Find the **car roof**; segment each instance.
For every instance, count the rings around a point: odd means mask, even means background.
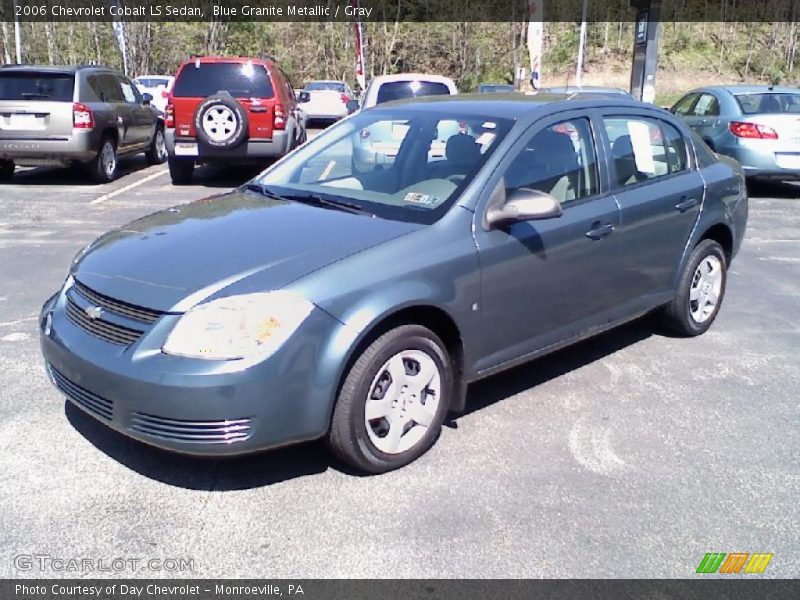
[[[721,85],[709,86],[693,90],[688,93],[701,92],[705,90],[713,91],[718,90],[723,90],[734,95],[738,94],[759,93],[800,93],[800,89],[786,86],[753,85],[743,84],[737,84],[733,85]]]
[[[579,97],[569,94],[554,94],[542,93],[534,95],[524,95],[514,92],[494,94],[489,96],[476,93],[452,95],[424,96],[399,100],[383,103],[371,109],[380,111],[388,108],[399,107],[415,111],[441,112],[467,116],[471,115],[483,117],[518,119],[538,112],[545,113],[550,108],[556,106],[562,109],[575,108],[614,107],[623,102],[628,106],[644,107],[653,110],[662,111],[653,105],[643,103],[621,95],[617,97],[583,95]]]
[[[442,83],[454,85],[454,81],[450,78],[439,75],[419,73],[401,73],[403,74],[385,75],[376,76],[372,79],[372,83],[377,84],[381,84],[391,82],[402,82],[422,80],[426,81]]]
[[[31,71],[42,72],[70,74],[85,70],[115,71],[111,68],[99,65],[47,65],[25,64],[12,64],[0,66],[0,70],[4,72],[27,72]]]

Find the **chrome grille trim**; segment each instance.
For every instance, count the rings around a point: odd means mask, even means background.
[[[153,437],[186,442],[207,443],[232,443],[248,439],[252,433],[251,426],[252,419],[246,418],[211,421],[196,421],[171,419],[138,412],[132,412],[130,430]]]
[[[67,396],[70,400],[84,408],[93,414],[110,421],[113,417],[113,401],[97,395],[72,382],[52,366],[48,363],[47,367],[53,381],[58,389]]]
[[[164,312],[136,306],[120,301],[98,293],[75,280],[72,288],[89,302],[95,305],[103,308],[113,313],[147,324],[152,324],[162,316]]]
[[[72,298],[67,295],[66,309],[65,311],[68,318],[77,326],[88,333],[113,344],[128,346],[139,339],[144,331],[135,330],[100,319],[90,319],[82,309],[76,304]]]

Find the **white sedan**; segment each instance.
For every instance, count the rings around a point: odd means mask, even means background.
[[[170,92],[174,83],[174,77],[162,75],[143,75],[132,80],[142,94],[149,93],[153,98],[151,105],[163,113],[165,109]]]

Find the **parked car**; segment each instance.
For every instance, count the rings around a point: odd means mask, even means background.
[[[237,190],[151,215],[100,237],[75,258],[63,288],[43,305],[40,320],[42,350],[52,381],[77,407],[127,436],[176,452],[211,455],[242,453],[323,437],[337,455],[365,472],[383,472],[410,463],[433,445],[447,412],[464,410],[467,384],[656,310],[678,335],[702,335],[716,319],[724,296],[728,269],[741,244],[749,211],[744,178],[736,161],[713,155],[678,118],[650,105],[599,98],[552,101],[522,95],[518,98],[475,96],[418,99],[367,110],[344,119]],[[403,150],[391,166],[360,173],[352,170],[352,158],[363,129],[404,122]],[[430,161],[429,151],[441,122],[454,119],[464,125],[446,144],[458,148],[443,161]]]
[[[299,94],[298,99],[301,109],[305,112],[307,119],[314,120],[335,121],[346,116],[349,112],[347,106],[348,102],[355,97],[347,82],[341,81],[335,81],[325,80],[309,82]]]
[[[77,164],[86,166],[94,179],[99,182],[110,182],[117,175],[118,156],[144,152],[150,164],[163,163],[166,159],[164,124],[151,104],[152,98],[149,94],[142,95],[128,78],[116,71],[99,66],[53,66],[11,65],[0,67],[0,180],[11,178],[16,166],[69,166]]]
[[[509,93],[517,91],[514,86],[509,84],[479,84],[477,91],[480,93]]]
[[[458,93],[455,83],[451,79],[435,75],[415,74],[400,74],[375,77],[369,84],[363,98],[362,108],[370,108],[389,101],[428,96],[454,95]],[[359,164],[373,165],[388,165],[392,164],[400,148],[400,142],[405,134],[406,124],[402,120],[393,122],[380,122],[362,129],[353,156]],[[458,120],[450,119],[439,125],[439,130],[430,150],[431,156],[441,159],[445,158],[446,142],[453,134],[458,133]]]
[[[142,94],[149,93],[153,98],[151,104],[159,111],[163,114],[174,82],[174,76],[158,75],[144,75],[133,79],[133,82]]]
[[[267,160],[281,157],[306,140],[306,118],[300,109],[288,77],[271,58],[195,57],[180,66],[165,112],[166,136],[171,178],[174,184],[185,184],[191,181],[195,165],[206,163],[249,163],[260,164]]]
[[[618,97],[622,97],[631,98],[629,92],[619,88],[614,87],[594,86],[557,86],[553,87],[541,88],[530,93],[546,93],[576,95],[588,95]]]
[[[679,100],[669,111],[679,116],[716,152],[729,156],[740,162],[747,177],[763,177],[783,179],[800,179],[800,89],[785,87],[731,85],[701,88],[691,91]]]

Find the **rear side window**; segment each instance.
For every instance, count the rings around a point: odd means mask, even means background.
[[[611,145],[617,184],[621,186],[628,186],[687,169],[686,143],[683,135],[674,127],[662,120],[638,117],[617,117],[604,119],[605,128]]]
[[[381,85],[378,91],[377,98],[377,104],[395,100],[414,97],[440,95],[450,95],[450,89],[443,83],[438,82],[416,81],[404,81],[400,82],[388,82]]]
[[[0,73],[0,100],[22,100],[71,102],[73,98],[74,75],[61,73],[25,72]]]
[[[718,98],[711,94],[702,94],[695,105],[692,114],[695,116],[717,116],[720,114]]]
[[[220,91],[226,91],[235,97],[244,98],[270,98],[274,96],[274,91],[267,70],[261,65],[255,65],[248,63],[200,63],[199,68],[190,63],[183,67],[175,82],[173,92],[173,97],[183,97],[204,98],[212,95]]]

